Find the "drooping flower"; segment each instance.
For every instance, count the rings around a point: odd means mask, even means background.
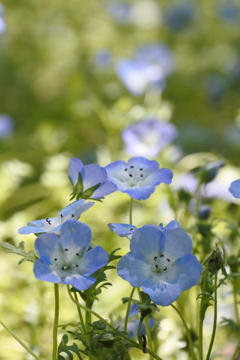
[[[111,182],[112,181],[107,181],[107,174],[105,169],[98,165],[94,164],[86,165],[84,166],[81,160],[77,158],[72,158],[69,163],[69,177],[73,187],[72,199],[76,197],[76,199],[89,199],[87,198],[96,199],[102,199],[116,190],[116,185]]]
[[[198,283],[200,276],[202,267],[198,260],[192,253],[192,242],[190,238],[183,229],[179,228],[172,229],[168,231],[164,231],[158,226],[150,225],[146,225],[141,228],[134,231],[130,245],[130,252],[121,258],[117,267],[118,275],[135,287],[141,287],[144,292],[148,294],[153,302],[158,305],[167,306],[176,300],[180,296],[181,291],[189,289]]]
[[[34,273],[36,278],[40,280],[56,283],[69,284],[80,290],[87,290],[96,280],[96,278],[89,276],[102,267],[107,264],[109,256],[105,250],[101,247],[97,246],[88,251],[91,241],[91,230],[89,226],[83,223],[70,219],[63,224],[60,230],[60,236],[52,233],[44,234],[39,235],[35,242],[35,248],[40,258],[34,263]]]
[[[159,169],[159,165],[155,160],[151,161],[146,159],[142,157],[133,157],[127,162],[119,160],[112,163],[105,167],[109,180],[116,184],[118,190],[124,193],[126,193],[131,197],[138,200],[144,200],[148,198],[154,191],[156,186],[161,183],[170,184],[172,180],[173,174],[171,170],[164,168]]]
[[[160,92],[164,89],[166,77],[170,75],[174,68],[174,62],[172,53],[164,44],[149,44],[137,50],[133,58],[134,59],[121,59],[116,66],[116,73],[126,88],[135,96],[141,96],[150,88]]]
[[[18,231],[19,234],[24,234],[24,235],[32,233],[53,233],[60,234],[60,229],[63,223],[70,219],[74,219],[77,220],[83,212],[84,212],[94,205],[94,202],[88,202],[87,204],[85,200],[77,200],[66,207],[59,212],[58,213],[58,217],[48,218],[40,220],[33,221],[28,223],[28,225],[21,228]]]
[[[145,120],[139,121],[125,128],[122,132],[122,137],[125,143],[126,152],[132,155],[141,156],[156,157],[163,148],[164,148],[172,141],[177,137],[177,131],[176,127],[172,124],[167,122],[160,121],[154,118],[146,119]]]
[[[111,231],[115,232],[118,236],[122,237],[126,237],[129,239],[131,239],[134,232],[137,228],[137,227],[132,225],[120,223],[109,223],[108,226]],[[159,226],[163,231],[173,230],[172,229],[179,227],[179,226],[178,222],[173,220],[169,224],[164,227],[163,227],[161,223]]]
[[[230,193],[236,198],[240,198],[240,179],[238,180],[236,180],[232,182],[229,188]]]

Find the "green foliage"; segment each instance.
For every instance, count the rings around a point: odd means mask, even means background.
[[[34,263],[38,258],[34,252],[35,251],[31,250],[28,252],[25,251],[25,244],[23,240],[22,242],[20,242],[18,247],[15,247],[15,246],[5,242],[0,242],[0,247],[1,247],[6,250],[4,251],[7,253],[13,253],[19,255],[23,257],[18,263],[19,265],[24,262],[27,261],[32,262]]]

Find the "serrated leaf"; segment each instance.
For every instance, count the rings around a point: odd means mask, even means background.
[[[29,261],[34,263],[38,258],[34,252],[35,251],[31,250],[27,253],[25,250],[25,244],[23,240],[22,242],[20,242],[18,247],[15,247],[15,246],[5,242],[0,242],[0,247],[2,247],[5,251],[7,253],[13,253],[24,257],[23,259],[19,261],[19,264],[23,263],[25,261]]]

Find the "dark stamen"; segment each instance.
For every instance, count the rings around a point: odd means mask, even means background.
[[[170,259],[167,259],[168,262],[170,262]]]
[[[71,214],[72,219],[74,216],[74,214]]]
[[[130,168],[134,168],[134,166],[130,166]]]
[[[50,221],[47,217],[46,220],[46,221],[50,226],[51,224],[51,219]]]
[[[143,174],[141,174],[140,177],[143,177]]]
[[[64,251],[68,251],[68,248],[65,248]]]
[[[129,177],[132,177],[132,174],[129,174]]]
[[[141,171],[144,169],[140,168],[140,172]]]
[[[157,257],[156,255],[154,258],[154,261],[156,261]]]
[[[166,265],[163,269],[165,272],[167,269]]]
[[[125,168],[125,172],[126,171],[129,169]]]
[[[62,212],[60,215],[61,218],[63,218]]]
[[[155,265],[157,269],[158,269],[158,265]]]
[[[162,255],[161,253],[160,257],[164,257],[163,253]]]
[[[130,231],[133,231],[135,229],[131,228],[130,227]]]
[[[54,261],[57,261],[57,258],[55,258]]]
[[[66,264],[65,266],[62,267],[62,270],[66,270],[67,268]]]
[[[79,256],[79,253],[76,253],[76,256]]]
[[[77,265],[76,263],[76,267],[79,267],[78,263]]]

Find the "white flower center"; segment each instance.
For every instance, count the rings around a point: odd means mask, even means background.
[[[155,256],[153,259],[152,267],[152,271],[157,274],[164,273],[166,273],[168,271],[168,267],[170,266],[171,259],[167,258],[165,258],[164,254],[160,254],[159,256]]]
[[[124,176],[122,180],[122,181],[126,186],[131,187],[135,187],[141,185],[142,181],[146,178],[148,174],[146,173],[142,167],[136,167],[132,165],[128,166],[126,166],[124,170]]]

